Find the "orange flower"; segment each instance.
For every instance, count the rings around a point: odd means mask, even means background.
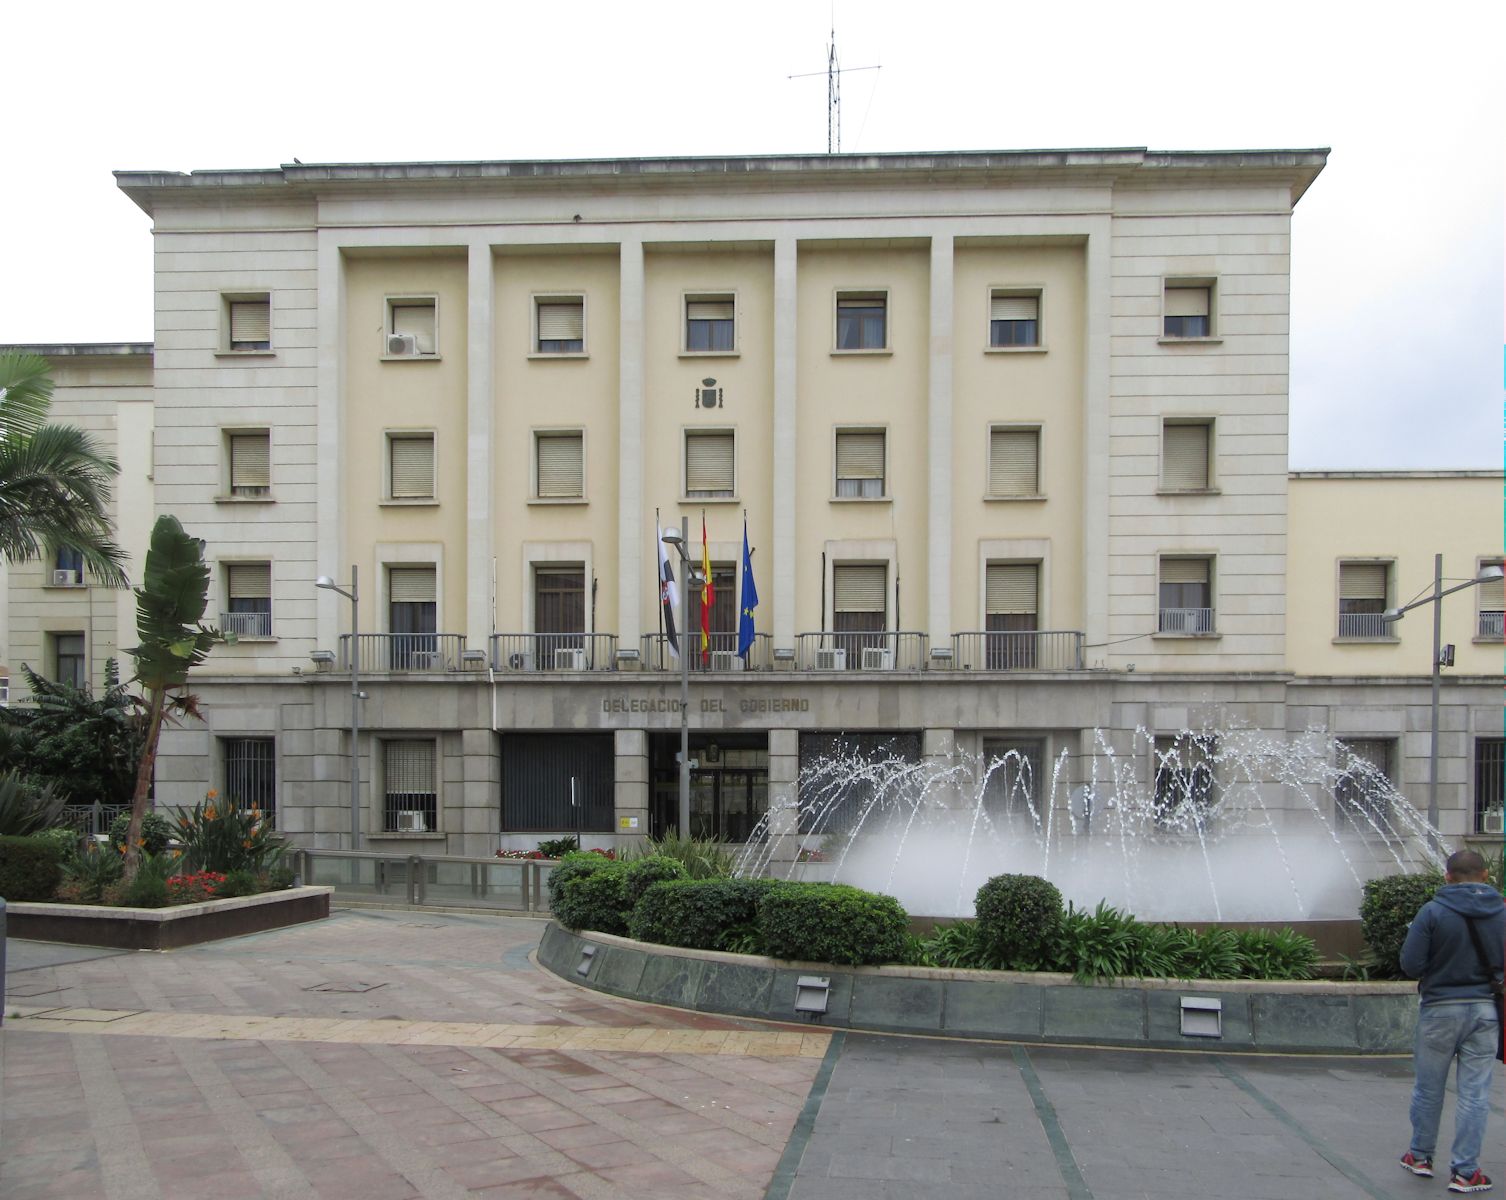
[[[243,840],[243,848],[250,849],[253,843],[249,840]]]
[[[206,793],[206,799],[212,800],[218,798],[218,793],[216,789],[209,789]]]
[[[217,819],[216,809],[212,806],[211,806],[206,809],[204,814],[205,820],[210,821]]]

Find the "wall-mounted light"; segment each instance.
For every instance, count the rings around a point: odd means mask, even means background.
[[[589,972],[598,948],[594,945],[586,945],[581,948],[581,957],[576,970],[578,976],[585,977]]]
[[[1185,1037],[1221,1038],[1221,1000],[1217,998],[1182,996],[1180,1000],[1181,1034]]]
[[[830,981],[829,977],[800,976],[797,980],[797,987],[793,1011],[804,1015],[814,1021],[828,1012]]]

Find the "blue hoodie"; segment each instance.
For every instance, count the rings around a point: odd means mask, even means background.
[[[1400,964],[1407,977],[1418,978],[1421,1004],[1491,999],[1490,979],[1501,980],[1506,949],[1506,909],[1501,894],[1485,882],[1445,884],[1419,912],[1410,925],[1400,956]],[[1465,917],[1474,917],[1481,946],[1491,963],[1488,976],[1470,938]]]

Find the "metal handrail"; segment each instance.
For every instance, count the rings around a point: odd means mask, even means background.
[[[910,631],[839,631],[825,630],[796,634],[796,667],[802,671],[914,671],[927,667],[927,634]]]
[[[708,646],[705,655],[700,650],[700,630],[692,630],[688,642],[690,649],[689,668],[691,672],[726,672],[768,670],[772,665],[771,637],[767,634],[756,634],[746,660],[737,655],[739,636],[736,632],[712,633],[708,635]],[[667,633],[642,634],[642,669],[652,671],[679,671],[679,661],[669,649]]]
[[[359,635],[359,669],[361,674],[441,672],[458,671],[461,667],[465,644],[465,635],[441,633],[364,633]],[[348,671],[351,663],[351,634],[339,636],[339,670]]]
[[[613,671],[617,669],[616,658],[617,635],[602,633],[498,633],[491,636],[491,662],[494,670],[525,673],[565,671]]]
[[[1020,671],[1024,670],[1055,671],[1084,669],[1085,634],[1079,631],[972,631],[953,634],[953,667],[958,670],[979,671]]]
[[[511,859],[449,855],[413,855],[367,851],[330,850],[296,847],[290,853],[294,873],[307,883],[310,863],[320,859],[342,860],[351,863],[370,862],[374,865],[372,888],[382,896],[400,885],[403,889],[404,903],[421,906],[428,902],[429,867],[442,865],[471,866],[471,894],[480,897],[490,890],[478,868],[517,870],[523,907],[510,911],[549,912],[545,881],[558,860]],[[495,905],[465,905],[463,896],[447,895],[435,901],[451,907],[475,907],[496,909]],[[356,879],[346,882],[347,891],[367,892]],[[331,883],[338,897],[341,891],[341,880]]]

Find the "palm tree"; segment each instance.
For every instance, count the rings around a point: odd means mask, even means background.
[[[112,479],[120,467],[87,433],[69,426],[46,424],[53,390],[49,364],[41,356],[13,350],[0,353],[0,552],[8,561],[23,562],[52,557],[65,548],[77,550],[90,574],[109,587],[126,586],[125,553],[114,543],[112,523],[108,514]]]

